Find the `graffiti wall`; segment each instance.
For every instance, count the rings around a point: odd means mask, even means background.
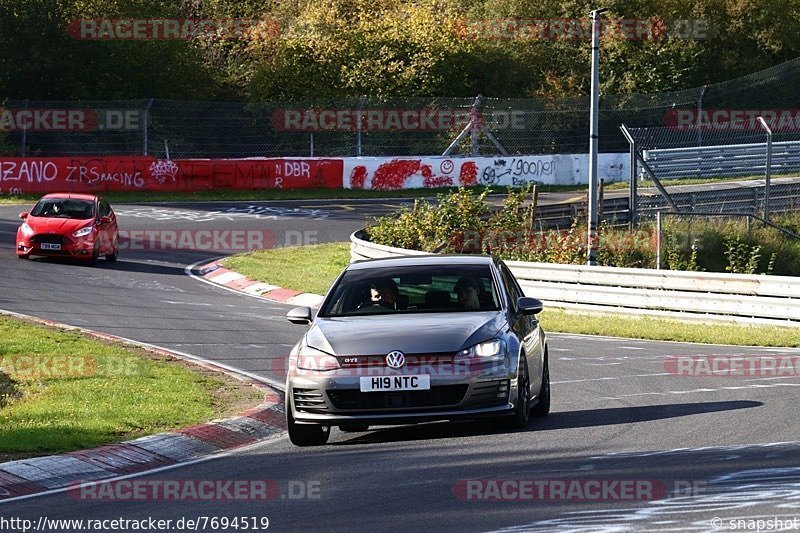
[[[344,188],[381,189],[385,190],[422,187],[489,185],[520,187],[532,183],[556,185],[588,184],[588,154],[572,155],[518,156],[463,158],[429,157],[419,158],[386,158],[382,157],[348,158],[344,160]],[[608,182],[628,180],[629,168],[629,154],[615,154],[600,154],[598,162],[598,176]]]
[[[150,157],[42,158],[0,158],[0,195],[37,194],[62,191],[83,192],[130,191],[175,191],[192,192],[217,189],[253,190],[258,189],[349,188],[386,190],[423,187],[496,185],[521,187],[530,183],[567,185],[588,184],[588,155],[517,156],[465,158],[430,157],[418,158],[396,158],[374,157],[365,158],[197,159],[160,160]],[[599,178],[609,182],[626,180],[629,172],[628,154],[599,154]]]
[[[263,189],[342,188],[343,163],[342,159],[223,159],[205,160],[195,159],[173,160],[158,160],[151,157],[62,158],[0,158],[0,194],[35,194],[61,191],[82,192],[131,191],[182,191],[191,192],[215,189]]]

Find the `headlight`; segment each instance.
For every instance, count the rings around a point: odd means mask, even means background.
[[[73,237],[83,237],[90,234],[92,232],[93,228],[92,226],[88,226],[78,230],[73,233]]]
[[[334,356],[307,346],[305,346],[300,349],[298,356],[297,363],[297,369],[320,371],[327,371],[339,368],[338,360]]]
[[[26,223],[21,224],[21,230],[24,235],[29,236],[34,234],[34,230]]]
[[[488,360],[500,359],[506,356],[506,345],[504,341],[500,339],[496,339],[474,345],[457,353],[455,357],[456,361],[469,359]]]

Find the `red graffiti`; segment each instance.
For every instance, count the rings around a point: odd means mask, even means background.
[[[367,175],[367,171],[366,167],[362,165],[357,165],[359,166],[354,167],[351,173],[350,178],[350,188],[364,188],[365,182]]]
[[[407,179],[415,173],[420,171],[420,160],[393,160],[379,166],[375,171],[372,182],[372,189],[385,190],[389,190],[402,189]],[[429,172],[431,167],[428,167]]]
[[[476,163],[471,161],[463,163],[460,170],[459,181],[462,186],[473,186],[477,184],[477,179],[478,171]]]
[[[453,178],[446,176],[432,176],[430,177],[426,177],[423,181],[423,187],[446,187],[453,186]]]

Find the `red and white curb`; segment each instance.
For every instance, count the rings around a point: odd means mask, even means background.
[[[115,444],[59,455],[32,458],[0,463],[0,501],[27,497],[40,493],[67,489],[77,484],[109,479],[163,469],[199,460],[281,435],[287,429],[283,407],[284,393],[272,381],[200,358],[111,335],[16,313],[0,310],[1,314],[64,329],[80,331],[102,339],[126,342],[163,355],[187,360],[209,369],[224,372],[263,391],[264,402],[236,417],[199,424],[181,429],[148,436]]]
[[[216,260],[193,268],[200,278],[209,282],[237,291],[274,301],[300,306],[318,307],[324,298],[320,295],[292,290],[252,280],[234,271],[227,269],[220,264],[220,260]]]

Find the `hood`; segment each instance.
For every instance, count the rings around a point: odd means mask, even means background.
[[[431,313],[330,318],[318,318],[306,335],[306,344],[312,347],[339,356],[372,355],[382,355],[394,350],[399,350],[407,354],[416,354],[456,352],[477,343],[494,338],[506,323],[503,313],[497,311],[485,312]]]
[[[36,233],[53,233],[61,235],[71,234],[79,229],[92,224],[93,219],[77,219],[59,218],[39,217],[29,216],[25,221],[33,230]]]

